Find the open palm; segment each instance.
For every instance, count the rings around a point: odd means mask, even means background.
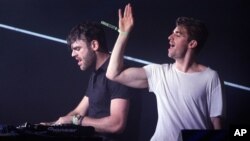
[[[134,23],[133,17],[132,8],[130,4],[127,4],[124,10],[123,16],[122,13],[121,9],[119,9],[119,30],[122,32],[130,32],[133,27]]]

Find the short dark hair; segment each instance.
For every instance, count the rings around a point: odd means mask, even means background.
[[[198,44],[196,50],[196,52],[199,52],[203,47],[207,39],[208,35],[208,31],[206,25],[201,21],[197,19],[195,19],[191,17],[178,17],[176,21],[176,26],[182,26],[187,30],[189,38],[188,36],[188,39],[189,41],[194,40],[196,40]]]
[[[106,53],[108,53],[107,43],[106,42],[106,38],[104,30],[101,25],[101,24],[94,22],[85,21],[85,22],[79,24],[72,28],[67,38],[67,43],[70,47],[71,45],[71,44],[77,40],[86,40],[88,44],[89,43],[93,40],[97,40],[99,44],[99,48],[98,51]]]

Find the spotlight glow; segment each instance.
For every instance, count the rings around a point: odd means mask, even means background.
[[[11,26],[3,24],[0,23],[0,27],[6,29],[22,33],[41,38],[53,41],[65,44],[67,44],[66,40],[61,39],[54,37],[38,33],[30,31],[24,29],[18,28]],[[247,90],[245,91],[250,91],[250,87],[245,86],[234,83],[229,82],[225,81],[224,80],[224,84],[227,86],[233,87],[238,89]],[[147,64],[151,64],[154,62],[151,62],[147,61],[132,57],[128,56],[124,56],[125,59],[139,63],[147,65]],[[112,27],[113,28],[116,30],[117,30],[116,27]],[[112,28],[109,26],[112,26],[113,25],[108,25],[108,27]],[[108,23],[103,23],[106,24]]]

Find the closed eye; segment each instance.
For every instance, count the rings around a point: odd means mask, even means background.
[[[78,51],[82,48],[78,47],[74,47],[75,48],[71,48],[73,49],[71,50]]]

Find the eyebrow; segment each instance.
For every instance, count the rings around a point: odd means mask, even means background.
[[[183,34],[184,33],[179,30],[174,30],[173,32],[174,34],[178,34],[183,35]]]
[[[77,48],[81,48],[81,46],[75,46],[70,48],[72,49],[72,50]]]
[[[181,31],[177,30],[178,31],[174,31],[174,33],[183,33]]]
[[[173,33],[178,34],[183,36],[187,36],[186,35],[188,36],[187,29],[186,31],[184,28],[176,28],[173,32]]]

